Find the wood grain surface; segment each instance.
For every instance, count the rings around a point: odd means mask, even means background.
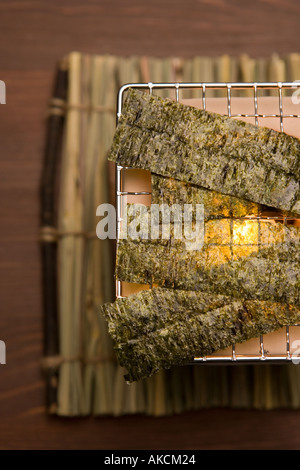
[[[296,411],[255,412],[240,410],[207,410],[164,418],[153,418],[138,416],[116,418],[80,419],[50,418],[46,416],[44,406],[44,383],[40,369],[42,350],[42,314],[40,254],[38,240],[39,208],[39,186],[45,135],[45,117],[57,60],[74,50],[96,54],[178,56],[187,57],[197,55],[217,56],[226,53],[232,55],[247,53],[255,57],[265,57],[275,52],[282,54],[299,51],[298,36],[300,12],[300,2],[288,0],[241,1],[237,0],[154,0],[150,2],[113,0],[91,0],[81,1],[53,0],[49,2],[38,0],[0,0],[0,79],[7,83],[7,104],[0,106],[0,219],[1,223],[0,238],[0,339],[7,343],[7,365],[0,365],[0,449],[163,449],[231,449],[295,449],[300,448],[299,424],[300,413]]]

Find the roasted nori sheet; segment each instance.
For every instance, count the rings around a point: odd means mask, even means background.
[[[201,250],[182,250],[179,245],[153,243],[149,240],[138,241],[126,239],[118,241],[115,277],[122,281],[162,286],[177,289],[203,291],[208,292],[212,295],[219,294],[229,295],[238,298],[244,298],[285,302],[300,305],[300,260],[299,239],[280,243],[257,247],[244,245],[221,245],[205,244]]]
[[[253,246],[259,248],[291,241],[300,241],[300,227],[285,223],[285,217],[281,216],[274,220],[266,216],[242,217],[221,217],[215,211],[215,218],[204,217],[203,211],[196,213],[196,204],[191,204],[185,213],[183,204],[173,205],[163,204],[152,204],[151,206],[129,203],[126,207],[126,216],[123,215],[119,238],[143,242],[149,240],[153,243],[159,243],[165,245],[178,245],[184,251],[189,236],[194,238],[202,235],[204,244],[225,245],[233,247],[246,246]]]
[[[205,219],[221,218],[228,217],[236,217],[257,216],[264,211],[267,207],[243,199],[227,195],[192,184],[172,178],[151,173],[152,193],[152,204],[167,204],[170,206],[176,204],[184,205],[185,204],[190,204],[194,205],[199,204],[204,204],[204,215]]]
[[[161,369],[168,369],[173,366],[191,363],[195,357],[202,357],[227,347],[276,330],[284,326],[294,324],[300,320],[300,310],[294,305],[263,301],[238,299],[223,295],[213,295],[209,293],[161,288],[157,287],[150,290],[145,290],[125,298],[118,299],[113,303],[102,305],[102,311],[108,323],[109,332],[114,341],[114,346],[119,364],[127,369],[125,379],[130,382],[136,381],[149,377]]]
[[[282,210],[290,211],[300,214],[300,141],[295,137],[268,128],[256,126],[233,118],[202,110],[176,102],[167,98],[161,98],[132,88],[128,90],[109,155],[109,159],[121,165],[148,170],[156,174],[170,177],[223,193]]]

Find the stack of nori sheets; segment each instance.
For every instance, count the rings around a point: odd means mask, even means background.
[[[193,357],[211,354],[215,351],[297,322],[300,318],[300,273],[299,228],[260,218],[267,206],[281,210],[282,217],[300,213],[300,141],[294,137],[180,104],[135,90],[129,90],[115,135],[109,158],[121,165],[150,170],[152,174],[152,204],[173,204],[203,204],[203,246],[196,250],[186,249],[186,241],[174,237],[176,220],[171,218],[171,229],[168,239],[130,236],[117,242],[116,276],[119,280],[159,286],[103,306],[102,310],[107,320],[119,362],[128,369],[127,380],[133,381],[148,377],[160,369],[191,362]],[[140,225],[144,229],[148,222],[148,208]],[[139,207],[132,205],[129,209],[129,214],[137,213]]]

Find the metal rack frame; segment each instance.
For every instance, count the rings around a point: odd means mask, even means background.
[[[283,114],[283,89],[295,90],[300,86],[300,82],[257,82],[241,83],[237,82],[225,83],[214,83],[210,82],[204,83],[149,83],[131,83],[123,85],[119,90],[117,101],[117,123],[122,113],[124,93],[130,88],[145,89],[151,94],[156,90],[173,89],[175,93],[175,99],[178,103],[181,90],[192,89],[196,89],[201,90],[202,100],[202,106],[205,111],[207,100],[207,90],[225,90],[227,105],[227,116],[234,118],[254,118],[256,126],[259,118],[278,118],[280,123],[280,130],[284,132],[284,119],[291,118],[300,118],[299,114]],[[193,364],[199,364],[210,363],[219,364],[254,363],[261,362],[284,363],[291,362],[290,335],[290,327],[286,326],[285,336],[286,353],[281,355],[267,355],[265,351],[263,334],[260,337],[260,350],[258,354],[237,354],[235,345],[232,346],[230,355],[216,355],[205,357],[194,358]],[[253,96],[254,114],[232,114],[232,90],[253,90]],[[132,168],[116,165],[116,204],[117,226],[117,242],[118,242],[122,217],[121,209],[122,205],[121,200],[122,196],[127,195],[150,195],[151,192],[140,191],[136,192],[123,191],[122,182],[122,172]],[[258,90],[276,90],[278,102],[278,113],[274,114],[259,114],[259,103]],[[122,294],[121,281],[116,280],[116,298],[123,298]],[[284,217],[266,217],[269,219],[283,218]],[[300,323],[292,326],[300,327]],[[284,223],[288,222],[285,217]]]

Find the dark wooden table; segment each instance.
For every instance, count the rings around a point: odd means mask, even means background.
[[[137,448],[208,449],[223,448],[300,449],[299,423],[300,413],[296,411],[257,412],[237,410],[207,410],[161,419],[137,416],[117,418],[81,419],[60,419],[47,417],[44,409],[44,386],[40,371],[42,347],[41,271],[38,240],[38,225],[39,205],[38,194],[45,133],[45,117],[56,61],[73,50],[99,54],[106,53],[121,55],[191,56],[247,53],[255,57],[279,53],[299,52],[299,34],[300,2],[288,0],[259,0],[250,1],[229,0],[154,0],[150,2],[113,0],[74,0],[30,1],[0,0],[0,79],[5,81],[7,86],[7,104],[0,107],[0,219],[1,223],[0,238],[0,338],[7,343],[7,366],[0,365],[0,449],[76,448],[113,449]]]

